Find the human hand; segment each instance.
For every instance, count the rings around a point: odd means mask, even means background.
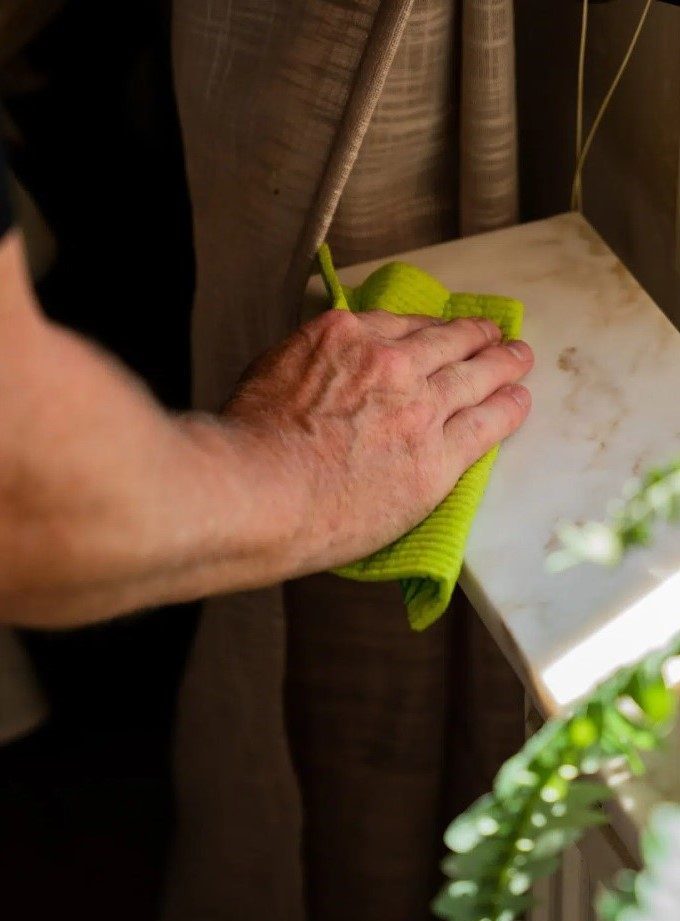
[[[308,323],[252,366],[225,412],[225,420],[246,446],[243,463],[263,462],[258,475],[266,479],[273,502],[262,502],[262,510],[275,509],[281,536],[298,572],[326,569],[359,558],[391,542],[425,518],[448,493],[464,471],[494,445],[518,429],[532,405],[528,390],[517,383],[533,366],[533,353],[525,342],[501,343],[500,329],[484,319],[461,319],[448,322],[420,316],[397,316],[381,311],[358,314],[331,310]]]
[[[422,317],[399,317],[381,312],[354,315],[333,310],[309,323],[254,365],[221,417],[201,413],[169,414],[121,364],[74,332],[45,319],[30,284],[19,233],[12,230],[0,242],[0,421],[2,430],[0,492],[0,622],[24,626],[73,626],[152,606],[265,585],[357,559],[398,537],[430,513],[472,461],[520,425],[529,409],[528,392],[515,384],[532,366],[531,350],[524,344],[500,345],[500,331],[489,322],[468,320],[445,323]]]

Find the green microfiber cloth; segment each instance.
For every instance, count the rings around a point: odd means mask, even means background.
[[[362,560],[335,570],[337,575],[360,581],[400,581],[411,627],[420,632],[432,624],[447,608],[461,569],[466,541],[498,452],[496,446],[465,472],[452,491],[424,521],[392,544]],[[418,268],[398,261],[385,264],[375,271],[358,287],[350,288],[341,284],[336,273],[329,248],[325,243],[318,254],[322,274],[333,308],[359,312],[374,309],[382,309],[398,314],[421,314],[452,319],[462,317],[485,317],[497,323],[506,339],[516,339],[520,336],[524,307],[517,300],[491,295],[450,293],[437,280]]]

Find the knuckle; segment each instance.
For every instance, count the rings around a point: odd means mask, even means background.
[[[348,311],[340,310],[331,310],[314,321],[318,324],[315,330],[310,331],[310,337],[322,356],[336,356],[350,352],[357,348],[361,339],[358,320],[355,315]]]
[[[500,340],[500,331],[497,325],[491,321],[481,317],[467,317],[460,318],[453,323],[456,333],[469,341],[483,345],[485,342],[487,348],[492,342]]]
[[[462,317],[454,320],[451,324],[452,328],[457,332],[463,334],[475,333],[479,331],[479,324],[472,318]]]
[[[475,412],[463,412],[458,415],[457,420],[460,426],[460,440],[474,452],[481,447],[480,446],[486,442],[487,431],[487,427],[482,416]]]
[[[403,431],[407,438],[415,438],[417,443],[421,443],[423,438],[430,429],[436,417],[434,409],[430,403],[424,399],[417,399],[410,402],[402,409],[401,418],[401,426]]]
[[[397,322],[399,318],[385,309],[379,308],[372,308],[361,313],[361,318],[370,320],[371,319],[376,319],[381,320],[388,319],[391,321]]]
[[[326,312],[314,321],[323,335],[340,338],[348,337],[356,333],[359,326],[359,320],[353,313],[347,310],[339,310],[333,309]]]
[[[359,316],[360,322],[369,330],[376,334],[389,335],[395,334],[400,328],[400,318],[386,310],[377,308],[363,311]]]
[[[477,386],[474,377],[464,364],[456,364],[451,367],[448,382],[450,389],[460,396],[467,405],[476,405],[480,400]]]
[[[393,346],[378,342],[372,344],[369,351],[368,362],[369,366],[380,380],[390,384],[401,383],[407,379],[411,372],[411,363],[409,358],[404,352]]]
[[[499,369],[497,367],[507,366],[510,355],[506,355],[506,350],[502,345],[496,344],[490,344],[479,351],[476,360],[485,363],[487,368]]]
[[[288,340],[294,349],[307,351],[314,348],[317,338],[318,323],[316,319],[300,327],[293,332]]]
[[[442,316],[438,316],[419,314],[405,314],[402,318],[409,320],[417,320],[424,330],[432,330],[436,332],[438,327],[445,327],[450,325],[451,321]]]

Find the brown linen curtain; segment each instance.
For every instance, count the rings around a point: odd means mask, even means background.
[[[488,231],[516,223],[518,218],[517,145],[515,74],[515,53],[513,3],[509,0],[465,0],[463,7],[462,30],[462,75],[460,99],[461,120],[460,143],[460,226],[462,236]]]
[[[460,709],[471,709],[470,689],[481,673],[489,679],[474,700],[493,699],[497,716],[511,738],[522,735],[521,694],[485,635],[459,605],[455,615],[419,637],[408,630],[397,586],[362,586],[321,575],[267,591],[212,600],[206,606],[181,695],[177,734],[178,842],[168,881],[168,921],[283,919],[412,921],[428,916],[427,904],[436,886],[443,803],[476,793],[475,782],[452,791],[450,778],[470,776],[469,762],[485,767],[497,755]],[[456,5],[450,0],[287,0],[176,0],[174,30],[176,82],[194,213],[197,277],[194,323],[195,397],[200,408],[218,409],[249,359],[293,327],[312,255],[328,230],[338,260],[345,263],[428,244],[456,234]]]

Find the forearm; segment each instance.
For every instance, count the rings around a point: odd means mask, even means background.
[[[277,467],[271,464],[266,477],[235,428],[210,417],[172,415],[163,410],[130,374],[85,340],[44,320],[33,301],[30,290],[6,265],[19,257],[17,240],[4,240],[0,254],[0,274],[6,281],[0,293],[0,337],[6,343],[0,364],[0,620],[8,623],[64,626],[96,620],[143,607],[273,582],[295,571],[295,501],[289,489],[272,487]]]
[[[40,508],[23,505],[4,516],[0,549],[3,561],[0,574],[0,619],[10,624],[55,627],[87,623],[152,606],[268,584],[295,574],[299,566],[294,510],[288,506],[286,489],[281,492],[278,510],[271,480],[257,482],[252,464],[248,467],[227,428],[208,418],[166,418],[148,429],[149,439],[125,446],[124,475],[112,476],[112,466],[92,458],[86,465],[84,458],[91,444],[88,439],[80,442],[83,460],[77,467],[61,466],[58,483],[49,475],[43,479]],[[122,459],[119,437],[115,444],[99,437],[96,448]],[[33,477],[33,494],[38,497],[40,473]],[[73,490],[64,487],[67,477],[73,481]],[[47,493],[62,494],[53,500]]]
[[[397,317],[377,311],[358,316],[342,311],[326,312],[267,353],[250,372],[222,419],[167,414],[134,377],[96,347],[41,317],[25,275],[18,235],[0,241],[0,619],[13,623],[53,626],[82,623],[157,604],[263,585],[358,559],[392,542],[436,508],[466,468],[519,427],[530,410],[530,394],[518,382],[532,368],[532,350],[523,342],[502,343],[499,328],[485,320],[439,321],[424,317]]]

